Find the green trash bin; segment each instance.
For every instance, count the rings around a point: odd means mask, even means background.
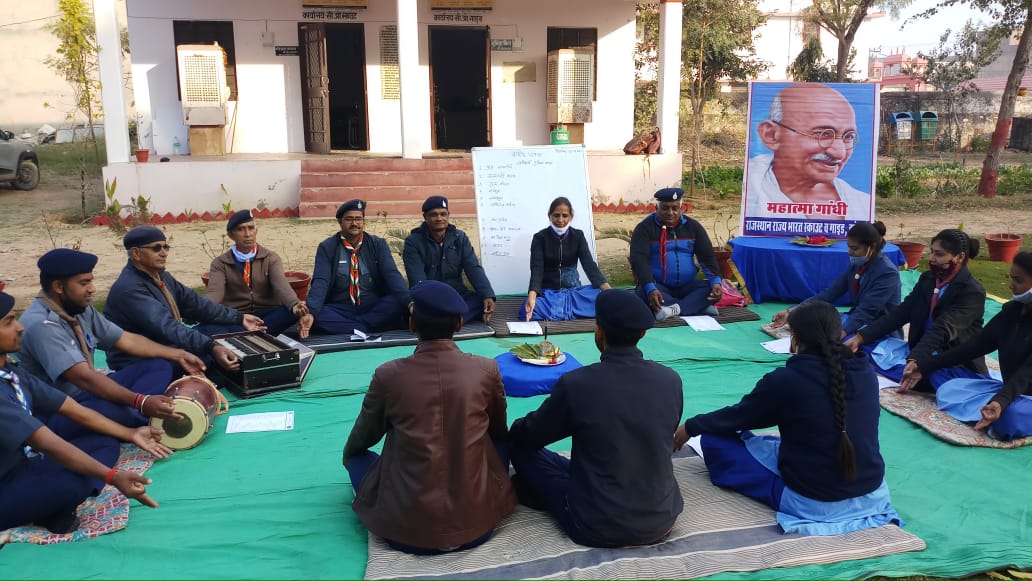
[[[563,125],[558,125],[550,134],[550,144],[555,145],[566,145],[570,143],[570,135]]]
[[[920,131],[920,140],[934,140],[936,136],[938,116],[936,111],[919,111]]]

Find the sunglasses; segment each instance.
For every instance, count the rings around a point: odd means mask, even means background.
[[[167,252],[171,250],[171,246],[168,244],[155,244],[150,246],[140,246],[137,248],[142,248],[150,250],[156,253],[160,253],[162,250]]]

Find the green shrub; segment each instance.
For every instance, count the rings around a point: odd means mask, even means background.
[[[722,199],[732,195],[741,195],[745,169],[741,166],[725,166],[711,165],[697,169],[695,179],[695,185],[713,192]],[[690,182],[691,176],[689,171],[684,173],[683,182]]]
[[[1000,168],[999,178],[997,185],[997,193],[1001,195],[1012,195],[1018,193],[1032,192],[1032,167],[1023,164],[1019,166],[1004,166]]]
[[[991,135],[977,135],[971,139],[969,147],[974,152],[987,152],[990,145]]]

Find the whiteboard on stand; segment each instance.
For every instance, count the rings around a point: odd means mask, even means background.
[[[530,275],[530,251],[533,234],[550,225],[547,208],[556,197],[566,196],[573,205],[574,217],[570,225],[583,231],[593,256],[597,262],[585,148],[579,144],[558,146],[534,146],[511,148],[472,148],[472,154],[480,244],[481,261],[496,294],[527,294]],[[582,284],[591,284],[581,268],[580,275]]]

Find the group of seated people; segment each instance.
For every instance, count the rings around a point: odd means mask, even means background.
[[[638,224],[631,241],[631,262],[638,284],[634,292],[608,288],[579,231],[569,227],[573,209],[562,197],[549,208],[550,227],[534,236],[526,317],[593,316],[600,362],[564,374],[539,409],[508,425],[502,380],[495,361],[463,353],[452,339],[468,320],[491,318],[495,296],[465,234],[448,223],[447,200],[435,196],[424,203],[424,223],[405,240],[405,284],[383,239],[364,232],[364,201],[347,202],[336,213],[341,230],[320,244],[308,302],[301,302],[285,284],[278,255],[257,245],[257,230],[249,212],[235,213],[226,226],[235,246],[213,261],[207,299],[181,284],[164,269],[170,247],[160,228],[135,227],[122,239],[129,260],[108,295],[103,315],[93,308],[95,255],[67,249],[52,250],[39,259],[41,293],[16,320],[13,297],[0,292],[0,440],[0,530],[33,522],[59,533],[76,529],[75,507],[108,484],[152,507],[145,477],[114,469],[120,440],[132,442],[160,458],[171,454],[148,419],[173,417],[176,408],[164,390],[177,375],[203,373],[208,366],[239,367],[237,356],[211,339],[218,333],[254,330],[342,333],[406,324],[420,340],[412,355],[383,364],[375,372],[342,456],[355,490],[354,510],[366,526],[398,550],[425,555],[460,550],[484,543],[517,502],[548,511],[576,543],[604,547],[650,544],[663,540],[684,507],[670,455],[697,435],[713,481],[773,506],[783,530],[812,534],[835,534],[902,521],[890,503],[878,441],[877,370],[898,374],[902,389],[935,389],[949,412],[1009,439],[1032,432],[1032,253],[1019,253],[1011,269],[1012,301],[982,330],[985,292],[966,267],[979,245],[960,230],[943,230],[932,240],[929,269],[902,303],[898,272],[883,258],[884,225],[858,222],[847,234],[851,267],[829,290],[774,317],[791,328],[793,354],[784,367],[767,374],[739,404],[684,420],[683,384],[677,372],[647,359],[636,345],[656,321],[680,314],[708,312],[721,293],[711,242],[698,222],[681,214],[681,190],[658,191],[657,211]],[[982,355],[999,352],[1003,381],[988,380]],[[544,449],[567,436],[574,440],[569,458]],[[96,348],[106,350],[110,374],[93,367]],[[909,322],[909,342],[892,347],[893,335]],[[582,287],[575,271],[578,261],[591,278],[591,289]],[[842,315],[829,303],[847,295],[852,308]],[[781,436],[756,436],[750,430],[777,426]],[[370,449],[386,437],[381,455]]]

